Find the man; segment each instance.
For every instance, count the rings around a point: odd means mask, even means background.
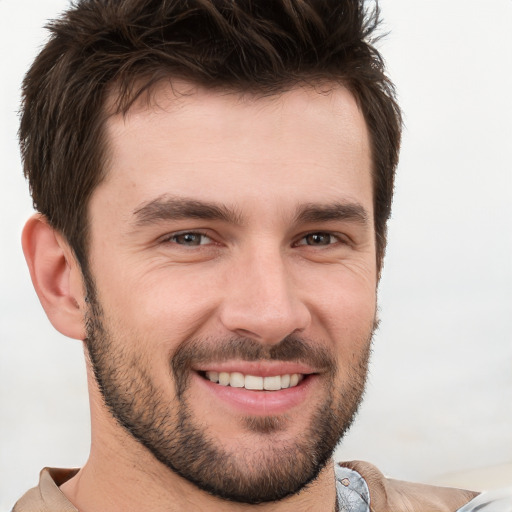
[[[369,44],[378,20],[360,1],[281,2],[89,0],[79,2],[52,26],[52,37],[26,75],[20,136],[25,168],[38,214],[28,221],[23,234],[23,245],[34,286],[52,324],[63,334],[84,341],[91,406],[92,438],[90,458],[81,470],[43,470],[40,485],[22,498],[13,510],[369,510],[450,510],[457,510],[476,494],[387,481],[374,467],[360,462],[334,467],[332,451],[354,419],[364,388],[372,335],[376,322],[376,290],[382,265],[400,135],[400,113],[377,51]]]

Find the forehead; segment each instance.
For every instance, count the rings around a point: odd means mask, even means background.
[[[138,195],[141,202],[165,193],[178,193],[185,196],[208,200],[214,192],[218,200],[226,202],[235,197],[280,199],[282,203],[287,196],[297,202],[306,202],[323,187],[322,193],[334,200],[344,199],[343,194],[371,195],[371,162],[368,132],[364,119],[352,94],[342,86],[325,84],[317,87],[297,87],[279,94],[267,96],[210,90],[183,82],[163,84],[153,91],[149,102],[143,99],[134,104],[127,114],[110,116],[106,126],[109,160],[105,185],[115,185],[118,194]]]

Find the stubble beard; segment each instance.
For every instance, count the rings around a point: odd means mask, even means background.
[[[352,424],[363,396],[368,366],[373,328],[369,332],[361,350],[345,378],[342,389],[333,390],[337,369],[332,355],[301,338],[289,336],[269,349],[250,339],[236,338],[217,340],[185,340],[171,358],[169,375],[174,378],[176,395],[171,399],[155,385],[149,361],[145,359],[146,354],[128,353],[122,340],[116,340],[105,324],[104,316],[93,289],[89,289],[89,307],[86,346],[97,383],[105,404],[120,425],[166,467],[210,494],[230,501],[252,504],[281,500],[300,491],[317,477],[331,457],[336,446]],[[317,405],[306,428],[300,437],[283,441],[288,423],[286,418],[278,416],[240,418],[248,436],[256,436],[251,446],[261,446],[257,453],[254,448],[229,452],[193,415],[187,397],[192,365],[201,360],[217,361],[221,358],[228,359],[235,356],[247,360],[313,361],[327,369],[323,385],[327,387],[323,400]],[[275,436],[279,436],[279,442],[275,443]]]

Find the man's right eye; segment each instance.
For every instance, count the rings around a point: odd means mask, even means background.
[[[211,238],[206,235],[202,233],[196,232],[184,232],[171,235],[166,241],[172,242],[176,244],[189,247],[193,247],[208,244],[212,242]]]

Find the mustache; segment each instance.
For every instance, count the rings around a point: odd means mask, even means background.
[[[334,374],[336,370],[336,363],[334,355],[324,347],[312,341],[296,335],[289,335],[276,344],[270,345],[258,342],[250,338],[240,337],[233,337],[222,339],[194,339],[183,342],[171,359],[171,367],[177,387],[177,394],[179,398],[186,387],[190,371],[196,365],[213,362],[218,363],[235,359],[247,361],[278,361],[302,363],[310,365],[320,371]]]

